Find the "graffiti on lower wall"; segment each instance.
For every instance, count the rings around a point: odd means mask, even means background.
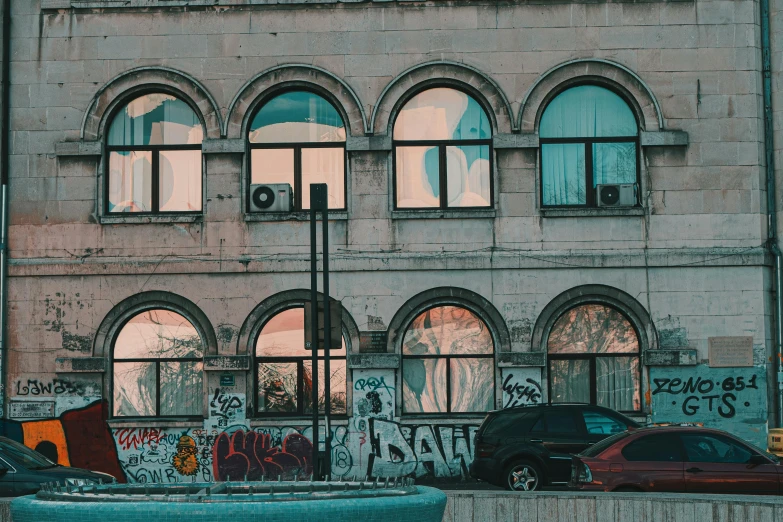
[[[705,365],[693,367],[653,367],[650,371],[650,397],[652,404],[652,419],[654,423],[696,423],[729,431],[762,447],[766,447],[767,421],[766,375],[764,368],[711,368]]]
[[[404,475],[418,477],[426,476],[445,477],[467,477],[469,464],[473,461],[474,450],[474,435],[478,429],[478,425],[403,425],[391,421],[370,418],[369,423],[370,438],[372,451],[368,459],[367,474],[375,477],[398,476]]]
[[[542,403],[541,372],[539,368],[504,368],[501,373],[502,385],[502,407],[506,408]]]

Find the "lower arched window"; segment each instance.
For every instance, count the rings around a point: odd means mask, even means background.
[[[485,412],[494,408],[494,343],[489,329],[482,319],[472,312],[459,306],[437,306],[424,311],[411,322],[404,335],[402,349],[403,413],[474,413]]]
[[[190,321],[178,313],[164,309],[151,309],[133,316],[120,330],[114,342],[113,353],[113,416],[141,416],[194,417],[202,415],[203,395],[203,365],[204,345],[200,334]]]
[[[303,415],[312,413],[312,351],[305,349],[304,310],[303,306],[296,306],[279,312],[266,322],[261,329],[255,344],[257,397],[257,414],[264,416]],[[334,414],[346,414],[346,343],[344,335],[340,350],[330,350],[330,411]],[[319,404],[319,411],[325,411],[324,351],[320,349],[318,366]]]
[[[620,411],[635,412],[641,410],[640,387],[640,351],[639,336],[629,319],[619,311],[603,304],[584,304],[572,308],[559,317],[552,327],[548,340],[549,399],[551,403],[566,402],[575,402],[595,404]]]

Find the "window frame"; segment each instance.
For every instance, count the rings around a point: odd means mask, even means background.
[[[635,181],[636,191],[636,202],[632,208],[638,208],[642,207],[640,198],[641,188],[641,128],[638,116],[632,104],[628,101],[626,96],[614,87],[600,83],[587,81],[570,84],[559,90],[548,100],[541,114],[542,120],[551,103],[562,94],[570,89],[582,86],[593,86],[607,90],[616,95],[627,105],[634,118],[636,125],[636,136],[603,137],[589,138],[576,137],[556,138],[546,138],[539,136],[538,159],[540,209],[585,209],[604,208],[598,206],[597,191],[594,185],[593,152],[593,145],[603,143],[634,143],[636,160],[636,177]],[[548,205],[544,203],[544,184],[543,145],[580,144],[584,145],[585,171],[585,204],[565,205]]]
[[[435,211],[486,210],[495,209],[495,169],[493,139],[495,132],[490,114],[481,99],[461,87],[450,85],[427,85],[426,87],[413,91],[400,103],[391,127],[392,147],[392,186],[393,210],[402,212],[413,211]],[[423,92],[439,88],[450,89],[461,92],[476,102],[482,110],[489,123],[492,134],[488,139],[452,140],[399,140],[394,138],[394,130],[400,113],[407,103]],[[447,147],[455,146],[489,146],[489,173],[490,191],[489,206],[460,206],[452,207],[448,206],[447,174],[446,153]],[[439,172],[438,177],[440,206],[436,207],[399,207],[397,189],[397,147],[423,147],[438,147]]]
[[[406,412],[404,395],[400,404],[401,415],[408,417],[450,416],[469,416],[484,415],[493,410],[469,412],[451,412],[451,359],[492,359],[492,408],[496,406],[497,393],[496,386],[497,380],[495,359],[496,351],[496,344],[495,336],[486,320],[474,310],[462,304],[438,303],[422,309],[416,313],[408,323],[401,337],[403,344],[409,330],[415,319],[430,310],[442,307],[454,307],[461,308],[471,313],[483,323],[488,330],[492,341],[492,353],[483,355],[473,354],[405,355],[404,348],[401,348],[400,377],[401,381],[400,394],[404,387],[404,365],[406,360],[424,360],[431,359],[446,360],[446,400],[447,410],[440,412]]]
[[[589,366],[590,388],[590,400],[587,404],[594,406],[608,408],[597,403],[597,388],[596,359],[601,358],[637,358],[639,362],[638,371],[638,380],[639,386],[636,391],[639,397],[640,410],[615,410],[622,414],[642,414],[642,390],[643,386],[642,377],[642,362],[641,358],[642,352],[641,337],[636,326],[629,316],[618,307],[599,301],[584,301],[567,308],[559,314],[552,324],[552,328],[561,318],[572,310],[584,306],[597,305],[612,309],[621,315],[630,325],[636,335],[638,348],[637,352],[554,354],[550,353],[548,349],[549,337],[551,330],[547,333],[547,363],[546,367],[547,375],[547,382],[548,404],[556,405],[565,403],[552,402],[552,391],[551,362],[559,360],[587,360]]]
[[[293,210],[287,211],[264,212],[268,214],[284,215],[293,212],[309,212],[310,209],[302,209],[302,150],[323,148],[330,149],[343,149],[343,197],[344,205],[340,208],[329,208],[329,212],[346,212],[348,207],[348,160],[347,143],[349,135],[349,130],[345,116],[335,103],[322,93],[305,87],[293,87],[278,91],[260,101],[250,114],[244,138],[247,152],[247,166],[245,203],[248,214],[250,212],[250,187],[252,183],[252,150],[293,150],[294,160],[293,183],[292,187],[293,197]],[[250,141],[250,134],[253,122],[258,114],[268,103],[281,96],[292,92],[306,92],[319,97],[332,106],[341,118],[346,134],[346,139],[341,142],[283,142],[255,143]]]
[[[312,416],[312,411],[305,413],[304,406],[305,401],[304,390],[304,363],[312,360],[310,356],[268,356],[258,355],[256,348],[259,339],[266,325],[278,315],[286,311],[299,308],[304,308],[309,305],[305,303],[300,304],[295,303],[280,308],[267,317],[258,329],[252,342],[253,366],[253,381],[254,405],[252,413],[253,418],[265,419],[278,418],[308,418]],[[259,366],[265,363],[297,363],[297,412],[259,412]],[[347,364],[347,356],[350,351],[350,342],[343,324],[341,330],[346,347],[344,355],[336,356],[330,354],[330,361],[341,360],[346,362],[345,393],[346,401],[345,412],[330,412],[330,417],[334,419],[348,419],[349,411],[348,397],[349,371]],[[320,353],[326,352],[319,348],[319,368],[323,368],[320,364],[326,357]],[[319,408],[319,415],[324,415]],[[330,407],[334,405],[330,399]],[[330,350],[331,354],[336,350]]]
[[[111,345],[110,393],[111,399],[110,418],[117,420],[153,419],[162,418],[167,418],[183,420],[200,420],[204,418],[203,408],[205,401],[205,395],[202,389],[202,398],[201,413],[190,415],[161,415],[160,410],[160,364],[172,362],[202,362],[202,388],[206,379],[206,375],[203,364],[208,348],[203,334],[195,321],[181,310],[159,306],[146,308],[136,312],[126,318],[116,330]],[[119,359],[115,357],[116,342],[122,332],[131,320],[145,313],[160,310],[178,314],[192,326],[199,336],[202,346],[202,357],[172,358],[123,358]],[[156,377],[155,381],[156,389],[155,415],[138,415],[128,416],[114,414],[115,368],[115,363],[154,363],[156,367]]]
[[[166,90],[153,89],[136,92],[121,101],[112,111],[105,128],[103,164],[104,178],[103,197],[104,215],[113,217],[152,216],[199,216],[204,214],[205,179],[204,156],[202,151],[200,161],[201,165],[199,175],[202,181],[200,199],[201,209],[196,211],[160,211],[160,153],[168,151],[187,151],[194,150],[203,151],[203,140],[207,138],[206,127],[200,112],[188,98],[180,94]],[[188,105],[197,117],[202,128],[203,134],[202,144],[166,145],[109,146],[109,136],[112,124],[122,110],[135,100],[153,94],[162,94],[174,97]],[[110,164],[112,152],[150,152],[152,156],[151,175],[151,204],[152,210],[144,212],[122,212],[110,211],[109,195],[110,187]]]

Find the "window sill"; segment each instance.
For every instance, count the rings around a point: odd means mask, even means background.
[[[305,427],[312,426],[312,415],[305,416],[275,417],[258,417],[249,419],[250,427],[278,426],[282,427],[297,426],[303,426]],[[349,418],[345,415],[333,415],[329,417],[331,425],[336,426],[349,426]],[[323,413],[319,419],[319,423],[323,426]]]
[[[202,221],[203,215],[199,214],[197,215],[157,215],[153,216],[147,215],[143,216],[123,215],[99,216],[99,223],[103,225],[120,224],[157,224],[180,223],[196,223]]]
[[[475,413],[444,413],[440,414],[403,414],[398,421],[402,425],[432,424],[441,425],[461,425],[473,423],[480,425],[485,419],[487,414]]]
[[[246,213],[244,216],[244,222],[263,222],[286,221],[310,221],[310,211],[297,211],[295,212],[280,212],[258,213]],[[330,211],[328,216],[330,221],[335,220],[335,221],[348,220],[348,211]],[[321,213],[319,211],[316,216],[319,222],[321,219]]]
[[[164,428],[203,428],[204,424],[203,420],[185,419],[179,419],[163,417],[158,417],[154,418],[116,418],[107,420],[107,423],[110,428]]]
[[[405,219],[447,219],[496,218],[496,209],[476,209],[464,210],[450,209],[448,210],[393,210],[390,217],[394,220]]]
[[[539,208],[540,216],[549,218],[570,217],[603,217],[626,216],[645,216],[645,209],[642,207],[603,207],[599,208]]]

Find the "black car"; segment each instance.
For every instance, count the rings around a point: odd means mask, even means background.
[[[571,454],[577,454],[587,447],[613,434],[632,428],[639,428],[639,424],[623,415],[607,408],[584,404],[554,404],[519,407],[490,412],[476,433],[474,459],[470,467],[470,476],[515,491],[532,491],[547,485],[564,485],[568,483],[571,472]]]
[[[43,483],[57,483],[64,486],[70,485],[74,486],[104,483],[113,481],[114,477],[108,474],[64,466],[55,463],[39,453],[19,443],[5,437],[0,437],[0,497],[12,497],[37,493]]]

